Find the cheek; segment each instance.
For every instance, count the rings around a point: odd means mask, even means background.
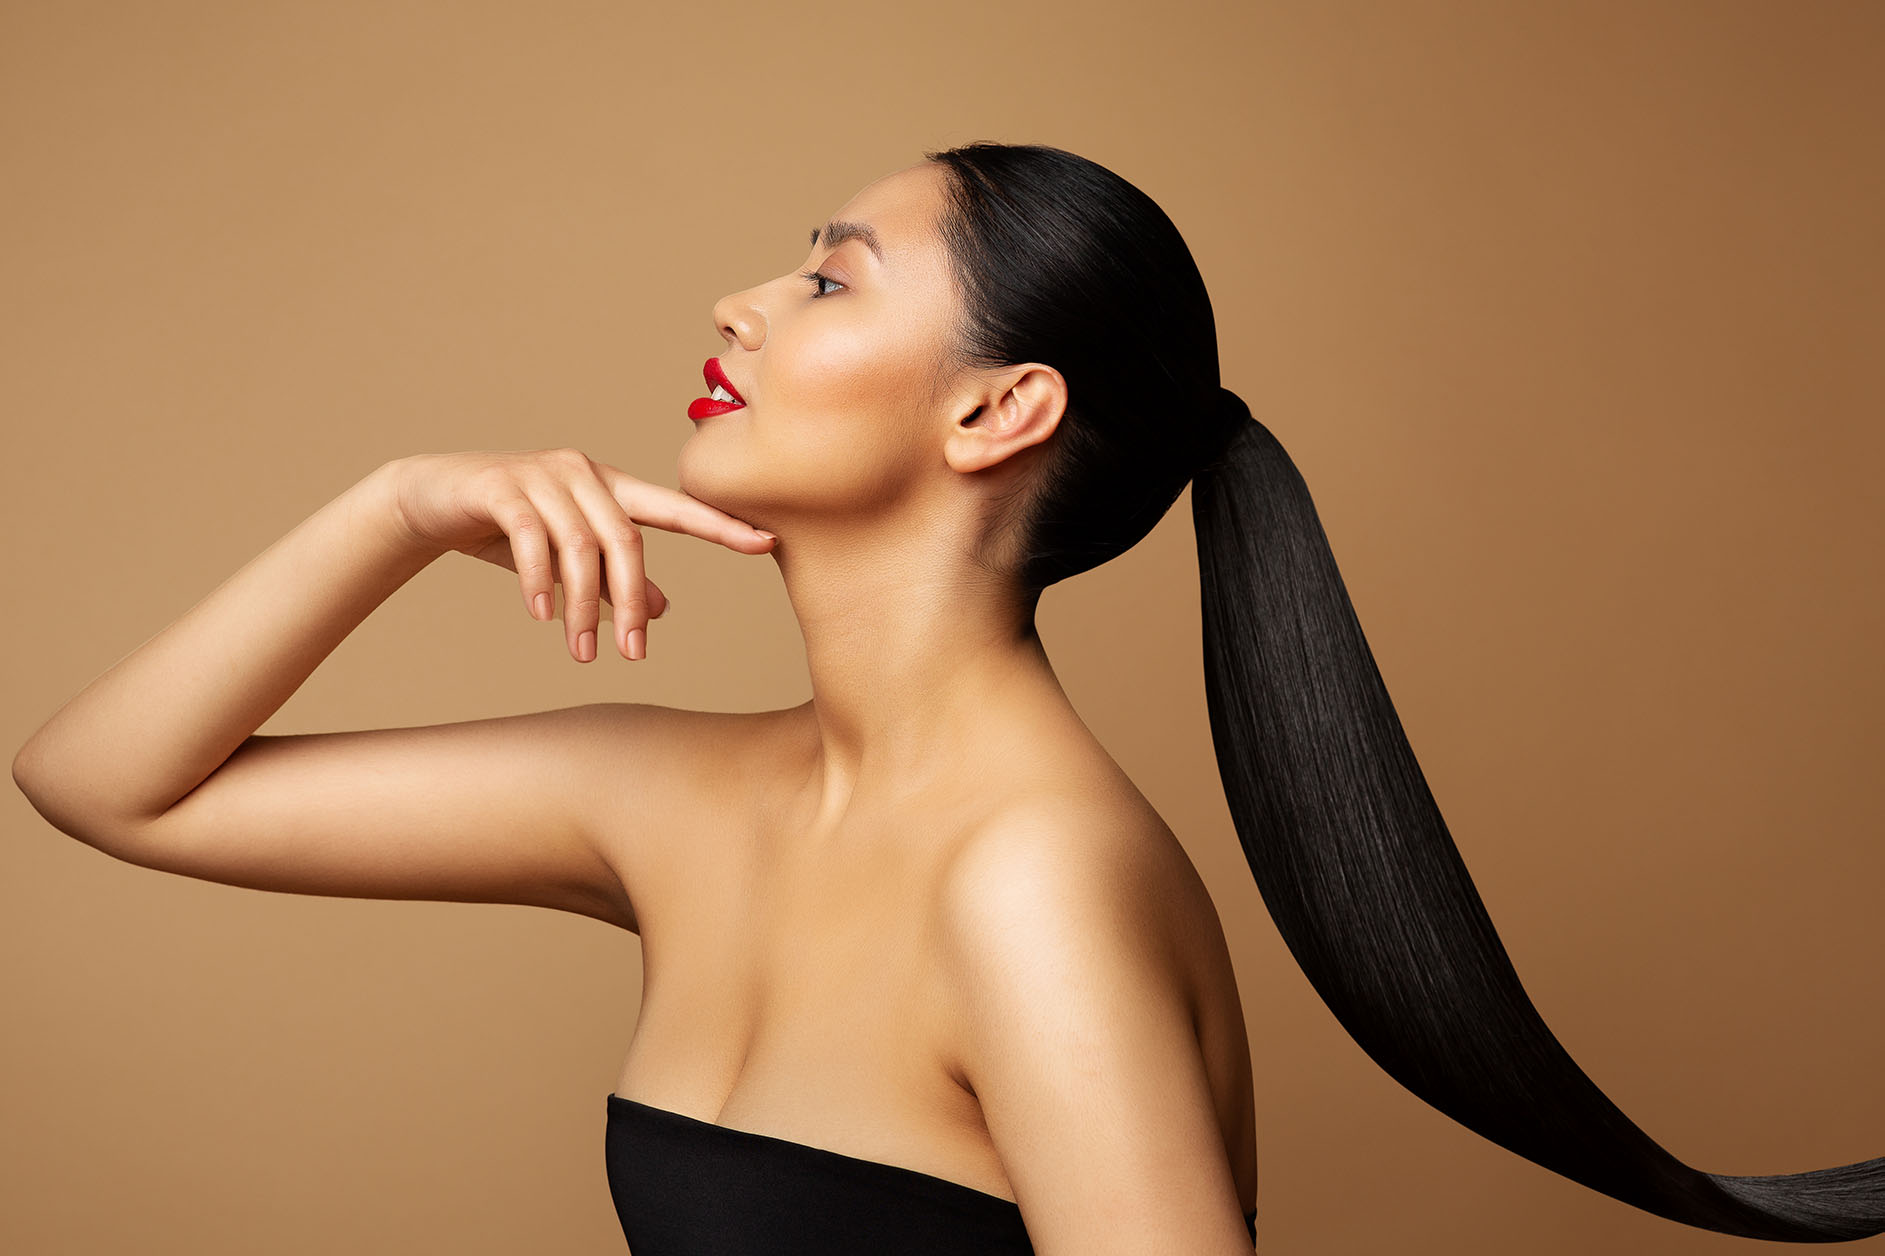
[[[767,347],[778,350],[768,370],[769,382],[777,385],[775,397],[798,421],[845,424],[869,420],[909,422],[930,385],[930,359],[922,353],[936,333],[903,303],[879,302],[857,292],[825,299],[850,303],[842,309],[807,311],[805,321],[791,328],[787,339]]]
[[[863,330],[830,330],[779,356],[786,368],[779,382],[778,398],[797,417],[820,423],[844,420],[847,416],[861,418],[877,413],[902,394],[896,365],[888,359],[882,339]]]

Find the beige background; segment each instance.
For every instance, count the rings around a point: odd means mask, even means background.
[[[1876,769],[1885,745],[1879,469],[1885,464],[1884,7],[1867,0],[1787,2],[1087,4],[812,5],[9,3],[0,6],[0,384],[9,565],[4,730],[8,754],[64,699],[381,459],[422,450],[570,445],[670,485],[718,295],[799,264],[807,231],[873,177],[969,138],[1047,141],[1098,159],[1148,190],[1183,229],[1215,296],[1225,372],[1303,468],[1412,742],[1530,993],[1572,1053],[1633,1119],[1694,1166],[1732,1174],[1795,1171],[1885,1154],[1885,857]],[[2,1248],[10,1252],[620,1252],[602,1164],[603,1107],[637,1016],[638,940],[593,921],[520,907],[318,899],[236,889],[122,865],[54,831],[12,790],[0,808]],[[1192,850],[1230,933],[1252,1034],[1260,1120],[1264,1252],[1714,1253],[1757,1246],[1645,1215],[1519,1160],[1412,1099],[1359,1052],[1313,994],[1274,932],[1231,831],[1208,741],[1188,497],[1133,553],[1046,594],[1041,629],[1080,711]],[[376,611],[264,731],[442,722],[609,698],[752,710],[807,696],[799,638],[772,564],[653,531],[649,569],[677,600],[645,663],[570,661],[559,628],[529,621],[505,572],[450,555]]]

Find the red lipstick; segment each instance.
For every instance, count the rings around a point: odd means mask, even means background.
[[[687,412],[690,419],[699,420],[742,408],[746,403],[727,378],[719,363],[717,358],[708,358],[703,366],[703,377],[709,388],[710,394],[716,387],[733,400],[722,400],[711,395],[696,398],[690,405]]]

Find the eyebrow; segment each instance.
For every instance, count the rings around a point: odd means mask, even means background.
[[[833,249],[853,238],[861,240],[876,257],[880,264],[883,260],[883,254],[878,237],[870,225],[859,222],[835,220],[828,223],[822,228],[812,228],[809,241],[815,246],[820,242],[821,229],[827,247]]]

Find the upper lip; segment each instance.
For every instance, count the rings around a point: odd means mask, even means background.
[[[745,403],[744,397],[733,385],[726,375],[717,358],[709,358],[704,365],[703,372],[704,378],[710,389],[715,385],[722,387],[741,404]]]

